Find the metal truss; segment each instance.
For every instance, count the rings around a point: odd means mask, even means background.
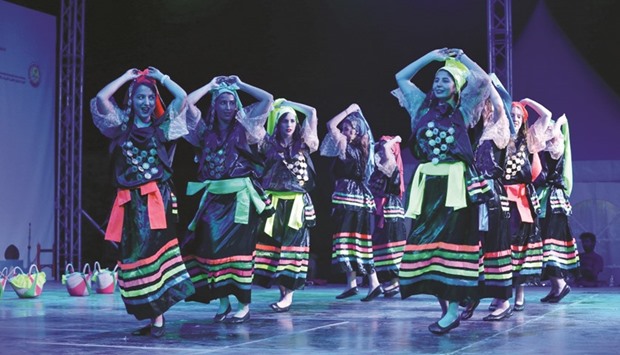
[[[512,95],[512,27],[511,0],[487,0],[487,22],[488,28],[487,32],[488,40],[489,72],[495,73],[503,84],[510,95]]]
[[[59,37],[58,78],[58,106],[56,177],[55,206],[56,210],[55,239],[56,251],[54,257],[56,268],[56,279],[60,278],[60,271],[64,270],[66,263],[71,263],[77,267],[81,267],[81,229],[82,191],[81,187],[82,165],[82,127],[83,103],[84,38],[85,0],[61,0]]]

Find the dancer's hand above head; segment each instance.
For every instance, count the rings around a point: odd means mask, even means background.
[[[360,111],[360,108],[358,104],[354,103],[353,102],[346,110],[347,114],[350,114],[357,111]]]
[[[132,68],[128,70],[127,70],[125,74],[128,80],[132,80],[138,77],[141,73],[141,71],[136,68]]]
[[[239,77],[235,75],[231,75],[227,77],[226,82],[230,85],[234,85],[234,84],[238,85],[241,84],[241,81]]]
[[[448,49],[447,52],[449,56],[454,58],[458,60],[460,60],[461,56],[465,53],[464,52],[462,49],[456,48],[450,48],[452,49]]]
[[[158,69],[150,65],[146,71],[146,76],[154,79],[161,82],[162,79],[165,75]]]
[[[439,61],[445,61],[450,55],[449,49],[444,47],[444,48],[434,50],[428,53],[430,55],[432,60]]]
[[[225,76],[216,76],[211,80],[209,84],[215,87],[219,86],[220,85],[225,82],[227,77]]]
[[[294,109],[295,109],[295,103],[291,103],[293,102],[287,100],[283,98],[279,98],[281,99],[276,100],[278,106],[281,107],[290,107]]]

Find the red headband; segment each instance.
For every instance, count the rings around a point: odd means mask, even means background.
[[[523,122],[527,122],[528,116],[528,112],[525,107],[521,102],[512,102],[512,107],[517,107],[521,109],[522,110]]]
[[[152,78],[147,76],[149,72],[148,68],[138,72],[139,76],[135,78],[131,84],[130,83],[129,95],[132,95],[136,88],[140,85],[144,85],[151,88],[155,91],[156,98],[155,103],[154,115],[156,119],[160,118],[165,114],[165,109],[160,95],[157,88],[157,84],[156,80]]]

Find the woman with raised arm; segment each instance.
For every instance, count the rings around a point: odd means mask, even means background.
[[[307,105],[283,99],[277,99],[269,116],[267,123],[267,138],[258,146],[265,158],[265,169],[262,179],[262,185],[271,198],[275,213],[262,224],[256,249],[255,284],[266,288],[276,283],[280,290],[280,300],[269,305],[274,312],[287,312],[290,308],[295,290],[304,288],[307,276],[310,241],[309,229],[316,224],[315,212],[309,192],[314,188],[316,174],[310,154],[316,151],[319,146],[317,131],[318,120],[315,109]],[[299,121],[298,112],[305,116],[305,120]]]
[[[250,319],[251,291],[259,216],[272,212],[270,203],[259,182],[263,164],[257,150],[257,143],[263,139],[265,134],[264,124],[273,101],[272,95],[263,90],[241,81],[237,76],[218,76],[207,84],[188,95],[188,126],[190,133],[184,138],[197,148],[198,182],[189,182],[187,190],[189,196],[204,190],[197,212],[189,227],[190,233],[187,243],[183,247],[184,259],[197,291],[189,300],[207,303],[219,298],[219,307],[213,322],[242,323]],[[211,96],[211,104],[204,116],[195,104],[209,92]],[[243,107],[237,92],[242,90],[258,101],[249,107]],[[227,320],[227,316],[232,310],[229,295],[235,296],[238,301],[237,312]]]
[[[384,297],[392,297],[399,293],[398,274],[406,240],[406,227],[404,221],[404,210],[402,200],[404,190],[404,168],[400,150],[401,136],[383,136],[375,146],[375,170],[371,176],[369,186],[374,197],[376,206],[375,219],[375,227],[373,235],[373,257],[378,279],[382,286]]]
[[[491,75],[494,84],[491,89],[491,93],[482,112],[482,118],[484,131],[475,150],[475,165],[491,188],[494,197],[479,206],[478,228],[482,245],[483,257],[483,275],[481,283],[480,296],[478,300],[471,300],[461,315],[461,320],[470,319],[481,298],[491,298],[495,300],[497,307],[488,315],[483,318],[484,321],[500,321],[511,316],[512,310],[508,301],[512,296],[512,266],[511,251],[510,218],[507,195],[502,182],[504,177],[505,152],[514,128],[507,115],[510,109],[510,97],[496,77]]]
[[[483,177],[477,173],[474,163],[474,149],[478,143],[473,130],[479,120],[484,104],[490,93],[490,80],[487,74],[461,50],[444,48],[431,51],[395,74],[399,89],[393,93],[410,115],[412,134],[408,144],[414,156],[420,163],[414,175],[410,191],[406,216],[414,219],[407,241],[399,275],[401,295],[403,299],[416,294],[428,294],[436,296],[442,306],[442,317],[428,327],[433,334],[444,334],[460,325],[458,310],[459,303],[478,298],[481,256],[476,203],[484,203],[489,197],[490,189]],[[446,62],[436,73],[431,90],[427,95],[410,81],[422,68],[434,62]]]
[[[332,264],[338,272],[345,273],[347,280],[347,288],[335,298],[340,299],[348,298],[358,294],[357,275],[368,275],[369,283],[368,293],[361,301],[368,302],[379,296],[382,292],[374,266],[372,244],[373,222],[375,207],[374,198],[368,187],[368,181],[374,169],[373,137],[368,124],[357,104],[353,104],[327,122],[328,132],[320,147],[322,156],[335,157],[331,170],[335,179],[334,189],[332,195],[332,221],[335,229],[332,244]]]
[[[139,320],[149,319],[151,323],[131,334],[161,337],[165,332],[164,314],[171,306],[192,294],[194,288],[181,257],[176,227],[178,222],[176,201],[171,180],[172,164],[166,145],[188,133],[185,118],[186,92],[167,75],[163,75],[157,68],[151,67],[145,70],[131,69],[104,87],[90,103],[94,123],[101,132],[111,140],[110,148],[114,178],[117,193],[104,239],[119,243],[119,265],[118,282],[127,311]],[[157,88],[157,80],[175,97],[165,109]],[[130,82],[122,108],[116,105],[113,96],[126,82]]]
[[[512,102],[511,109],[511,116],[515,131],[506,150],[502,180],[507,196],[510,218],[511,254],[513,269],[513,285],[515,289],[515,299],[512,311],[523,311],[525,307],[525,284],[539,281],[541,273],[542,261],[542,243],[538,219],[540,207],[535,189],[532,183],[540,172],[540,161],[537,154],[533,154],[529,147],[534,137],[530,137],[528,126],[528,116],[527,106],[531,107],[537,114],[541,124],[550,120],[551,114],[544,106],[531,99],[524,99],[518,102]],[[491,317],[502,318],[498,316],[506,313],[505,309],[509,304],[508,300],[497,298],[490,304]]]
[[[530,147],[534,152],[539,154],[541,159],[541,173],[535,182],[541,206],[540,222],[543,245],[543,259],[541,280],[551,280],[551,291],[539,301],[545,303],[558,303],[570,292],[570,288],[566,281],[569,276],[579,276],[579,258],[575,240],[572,234],[568,219],[572,211],[569,199],[572,189],[572,165],[568,124],[566,116],[562,115],[555,122],[551,120],[539,120],[532,125],[532,132],[528,137],[531,141]]]

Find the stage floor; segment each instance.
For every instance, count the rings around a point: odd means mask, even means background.
[[[254,288],[250,321],[242,324],[216,324],[211,321],[218,304],[178,303],[167,314],[166,335],[160,339],[132,336],[131,331],[144,324],[127,315],[118,291],[112,295],[96,294],[85,297],[70,297],[61,282],[48,281],[41,296],[34,299],[19,299],[8,284],[0,303],[0,347],[2,354],[193,354],[254,353],[259,354],[367,354],[371,353],[432,354],[478,354],[483,353],[506,354],[614,354],[619,352],[618,330],[620,326],[620,288],[574,288],[560,304],[543,304],[538,300],[549,292],[547,287],[526,287],[526,309],[501,322],[486,322],[481,319],[487,314],[488,300],[483,300],[474,316],[446,335],[438,336],[430,333],[426,327],[440,317],[440,311],[435,298],[423,295],[401,300],[399,296],[388,298],[381,296],[369,303],[359,301],[368,291],[361,287],[359,296],[337,301],[334,297],[344,289],[344,285],[309,286],[295,294],[294,304],[288,313],[275,313],[268,306],[278,298],[278,290]]]

